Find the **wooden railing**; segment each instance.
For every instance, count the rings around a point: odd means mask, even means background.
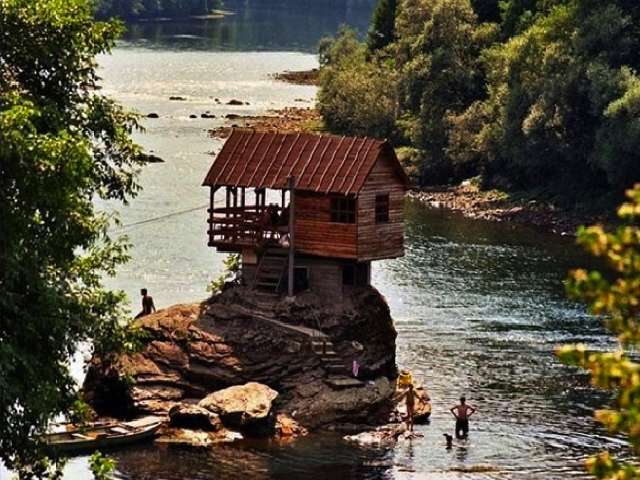
[[[288,232],[288,226],[280,222],[276,225],[272,225],[266,208],[252,207],[234,207],[209,209],[209,246],[225,245],[234,246],[258,246],[277,241]],[[281,219],[283,209],[275,206]]]

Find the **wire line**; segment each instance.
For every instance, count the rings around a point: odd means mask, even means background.
[[[204,209],[210,207],[207,203],[206,205],[196,207],[163,215],[124,225],[119,228],[122,230],[136,226],[151,223],[173,217],[181,215],[195,211]]]

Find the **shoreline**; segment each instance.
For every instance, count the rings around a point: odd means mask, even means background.
[[[419,201],[431,208],[442,209],[460,214],[466,218],[502,223],[508,223],[533,227],[549,233],[563,236],[576,237],[579,226],[596,224],[613,225],[612,219],[603,214],[578,212],[557,207],[544,201],[533,199],[527,200],[514,198],[507,193],[496,190],[483,190],[464,182],[459,186],[415,187],[409,191],[408,197]]]

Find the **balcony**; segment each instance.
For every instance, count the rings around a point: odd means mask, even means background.
[[[222,251],[240,251],[244,248],[258,248],[273,245],[278,245],[289,232],[288,223],[288,209],[276,205],[260,206],[231,207],[209,208],[208,230],[209,238],[208,245]]]

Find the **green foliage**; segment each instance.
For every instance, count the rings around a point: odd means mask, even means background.
[[[456,173],[456,166],[450,160],[447,149],[450,142],[451,128],[450,117],[463,111],[475,100],[483,96],[484,74],[481,68],[480,55],[482,49],[490,43],[495,33],[495,28],[488,24],[480,25],[468,0],[406,0],[397,20],[397,63],[401,73],[399,78],[400,92],[400,125],[411,142],[422,154],[422,183],[444,183],[452,176],[467,176],[473,172]]]
[[[211,281],[206,290],[213,295],[220,293],[224,288],[225,284],[231,280],[235,279],[237,274],[240,270],[241,262],[241,258],[239,254],[230,254],[223,260],[224,272],[219,277]]]
[[[52,480],[62,480],[63,478],[64,468],[68,460],[64,458],[58,458],[54,460],[44,457],[42,457],[28,464],[16,464],[14,469],[18,472],[15,477],[19,480],[30,480],[34,478]]]
[[[395,40],[395,28],[397,5],[397,0],[379,0],[373,14],[371,25],[368,33],[367,46],[370,52],[374,52],[384,48],[390,44]]]
[[[99,18],[119,17],[125,19],[164,17],[180,17],[192,15],[205,15],[223,7],[223,0],[97,0],[96,15]]]
[[[103,276],[113,275],[118,265],[127,260],[125,239],[112,239],[108,230],[113,218],[96,210],[94,199],[125,201],[137,193],[136,174],[144,162],[139,147],[129,139],[137,119],[111,100],[96,93],[95,56],[109,50],[122,30],[119,23],[95,23],[89,0],[0,0],[0,189],[0,366],[0,456],[9,468],[29,470],[30,466],[42,464],[37,440],[51,418],[67,411],[77,397],[68,364],[82,342],[88,342],[98,351],[121,349],[121,339],[127,338],[121,292],[111,292],[103,287]]]
[[[420,184],[455,182],[481,173],[486,183],[568,197],[594,191],[622,192],[633,179],[640,178],[640,20],[640,3],[622,0],[398,0],[395,10],[394,41],[378,46],[370,34],[368,49],[358,42],[353,32],[341,31],[336,39],[322,44],[319,107],[328,129],[338,133],[389,137],[399,146],[409,145],[412,149],[411,164],[418,162]],[[370,31],[375,32],[388,25],[390,3],[380,2]]]
[[[625,353],[640,346],[640,219],[640,183],[633,189],[627,192],[630,201],[619,208],[618,217],[627,224],[608,234],[601,226],[584,227],[579,230],[578,242],[593,255],[605,260],[611,272],[610,276],[603,275],[599,272],[580,269],[571,272],[567,284],[567,291],[571,297],[585,301],[589,306],[591,312],[604,318],[608,329],[617,336],[621,346],[619,351],[603,353],[587,351],[584,345],[569,345],[559,348],[557,354],[562,361],[568,364],[580,366],[590,371],[594,386],[614,391],[614,408],[596,411],[596,418],[614,433],[626,433],[636,453],[640,453],[640,365]],[[640,477],[640,470],[635,466],[621,464],[614,460],[606,451],[588,460],[587,467],[599,479],[631,479]]]
[[[552,8],[519,35],[486,51],[484,56],[489,74],[487,85],[488,97],[456,119],[460,130],[456,136],[467,139],[467,145],[457,145],[458,152],[474,148],[484,168],[491,172],[505,174],[518,186],[532,188],[554,179],[561,189],[568,182],[594,187],[609,186],[619,190],[628,185],[629,179],[638,178],[639,117],[638,102],[638,79],[634,71],[623,64],[636,61],[629,45],[640,46],[640,39],[628,28],[633,17],[612,2],[585,7],[587,2],[573,1]]]
[[[101,452],[97,451],[89,457],[89,465],[95,480],[113,480],[113,472],[116,468],[117,462],[113,458],[103,455]]]
[[[382,138],[389,138],[395,135],[394,115],[397,106],[396,93],[396,74],[392,65],[382,59],[367,60],[368,55],[367,46],[358,41],[356,33],[352,29],[343,28],[334,40],[324,41],[321,46],[320,57],[322,66],[319,81],[321,87],[318,97],[318,108],[323,117],[326,128],[332,131],[352,135],[369,135]]]
[[[95,413],[91,407],[79,396],[78,397],[71,406],[68,416],[68,420],[72,423],[78,425],[84,425],[92,421],[95,417]]]

